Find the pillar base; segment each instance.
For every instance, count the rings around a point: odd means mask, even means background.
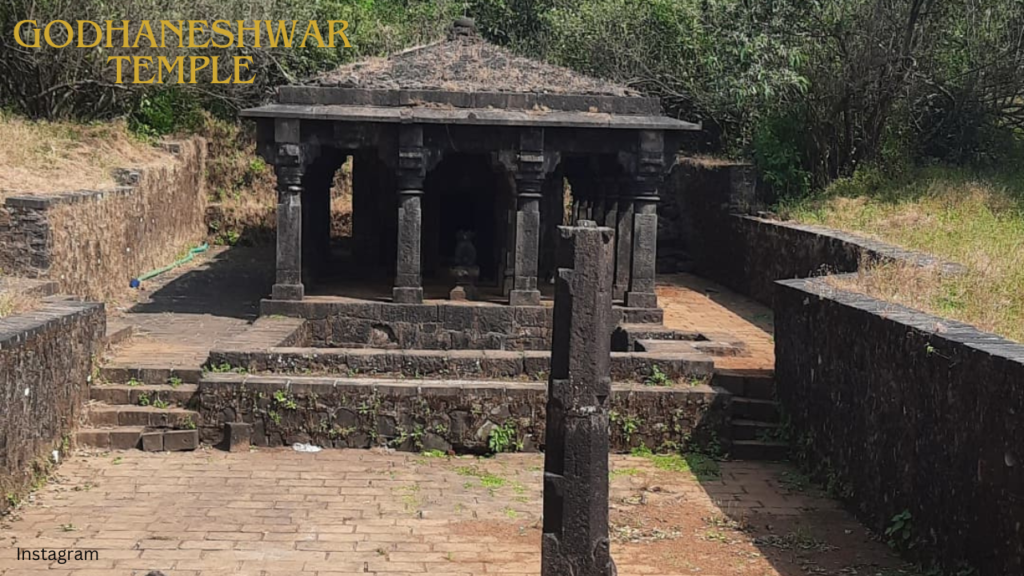
[[[624,287],[614,286],[613,289],[613,300],[622,301],[624,302],[626,294],[628,290]]]
[[[653,293],[627,292],[625,295],[625,306],[632,308],[658,308],[657,295]]]
[[[304,285],[300,283],[298,284],[274,284],[272,290],[272,299],[277,300],[302,300],[304,297]]]
[[[512,290],[509,295],[509,304],[513,306],[536,306],[541,304],[541,293],[537,290]]]
[[[393,287],[393,302],[405,304],[421,304],[423,301],[423,291],[422,287]]]

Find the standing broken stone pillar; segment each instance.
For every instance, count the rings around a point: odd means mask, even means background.
[[[542,557],[542,576],[611,576],[617,573],[610,555],[608,517],[608,477],[610,380],[610,345],[614,231],[587,221],[583,227],[559,227],[559,238],[550,377],[548,388],[544,487]]]
[[[423,186],[427,168],[426,152],[423,146],[423,134],[421,125],[402,126],[399,133],[398,181],[398,220],[396,276],[393,291],[393,301],[397,303],[414,304],[422,303],[423,299],[421,268],[422,206]]]

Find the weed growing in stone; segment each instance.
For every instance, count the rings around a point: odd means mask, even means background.
[[[524,444],[517,438],[517,431],[514,423],[510,420],[499,426],[494,427],[489,434],[488,442],[488,446],[492,453],[513,452],[522,450]]]
[[[909,510],[905,510],[894,516],[893,516],[888,527],[886,528],[885,533],[888,545],[893,549],[902,552],[910,550],[914,547],[913,535],[912,516]]]
[[[670,377],[666,373],[662,372],[659,366],[655,364],[651,369],[651,373],[647,378],[644,383],[649,386],[669,386],[673,383]]]
[[[274,392],[273,398],[276,405],[288,410],[293,410],[297,409],[297,404],[294,398],[283,390],[278,390]]]
[[[243,374],[247,373],[247,369],[240,367],[234,367],[229,363],[225,362],[220,364],[211,364],[203,367],[204,372],[217,373],[236,373]]]
[[[143,385],[143,382],[142,382],[137,379],[133,377],[128,380],[128,381],[126,385],[130,387],[138,387]]]
[[[139,394],[138,400],[138,404],[144,407],[151,406],[152,402],[148,394],[144,392]]]
[[[168,379],[168,383],[172,388],[176,388],[180,387],[183,383],[182,378],[175,376],[173,376]]]

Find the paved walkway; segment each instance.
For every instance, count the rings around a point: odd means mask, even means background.
[[[135,301],[110,313],[108,332],[126,325],[132,326],[134,335],[129,343],[118,348],[108,359],[108,367],[119,367],[198,369],[206,360],[209,352],[221,341],[243,330],[258,316],[260,300],[272,285],[273,249],[236,247],[214,247],[190,264],[143,283],[142,289],[134,293]]]
[[[724,369],[774,370],[774,352],[773,321],[771,309],[701,277],[690,274],[659,275],[657,291],[660,305],[665,309],[665,326],[682,330],[719,332],[727,334],[746,343],[747,355],[715,358],[716,367]]]
[[[538,575],[543,461],[540,455],[504,455],[491,459],[433,457],[375,451],[333,450],[311,455],[278,449],[234,454],[212,451],[155,454],[134,452],[76,455],[61,467],[58,479],[36,493],[13,517],[0,520],[0,576],[43,574],[66,576],[141,576],[150,570],[162,570],[168,576],[210,576],[226,574],[326,576],[425,573],[436,575]],[[720,477],[698,479],[688,472],[668,470],[680,463],[614,455],[611,494],[613,553],[621,575],[794,576],[807,574],[896,575],[897,560],[833,502],[813,490],[787,466],[761,463],[722,463]],[[16,559],[16,549],[96,549],[99,560],[61,563]]]

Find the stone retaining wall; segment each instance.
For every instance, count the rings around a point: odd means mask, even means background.
[[[106,326],[104,305],[69,301],[50,296],[39,309],[0,320],[0,497],[0,512],[24,497],[26,491],[44,478],[55,461],[67,454],[72,431],[83,412],[83,407],[89,396],[89,384],[94,358],[100,354]]]
[[[771,305],[776,281],[858,271],[863,262],[882,261],[905,261],[920,265],[938,265],[951,272],[963,272],[963,266],[942,261],[929,255],[904,249],[853,234],[818,226],[797,224],[749,215],[758,205],[757,178],[751,166],[740,164],[704,164],[692,161],[681,161],[674,169],[663,193],[663,223],[659,231],[659,272],[693,271],[763,303]]]
[[[49,195],[8,197],[0,209],[0,246],[6,247],[0,255],[0,267],[7,274],[56,280],[61,292],[98,300],[114,298],[128,289],[130,279],[171,262],[186,249],[201,242],[207,232],[204,220],[206,202],[205,179],[206,143],[197,137],[188,141],[164,144],[178,159],[168,165],[117,171],[115,177],[121,186],[110,190],[80,191]]]
[[[203,441],[218,445],[223,439],[223,422],[244,422],[252,424],[252,444],[276,446],[308,441],[323,447],[366,447],[384,445],[411,451],[434,450],[476,453],[488,453],[491,431],[499,426],[512,429],[520,450],[536,451],[544,444],[546,384],[529,382],[332,379],[328,378],[208,374],[200,384],[201,412],[200,431]],[[614,451],[627,451],[642,444],[654,449],[669,450],[705,448],[728,443],[731,396],[724,390],[707,386],[681,387],[614,386],[612,401],[611,443]]]
[[[550,352],[539,351],[463,350],[398,350],[284,347],[233,349],[225,348],[210,351],[208,362],[210,366],[244,370],[251,373],[314,374],[344,374],[366,376],[390,376],[408,378],[519,379],[547,381],[551,359]],[[655,369],[670,380],[687,382],[710,379],[713,369],[713,358],[695,350],[691,353],[673,352],[611,352],[611,378],[617,382],[643,382],[654,375]]]
[[[911,514],[913,553],[940,559],[949,574],[970,565],[981,576],[1024,573],[1024,346],[962,324],[831,287],[820,279],[779,281],[775,295],[776,376],[778,395],[789,416],[801,455],[851,506],[863,522],[882,535],[894,516],[906,510]]]

